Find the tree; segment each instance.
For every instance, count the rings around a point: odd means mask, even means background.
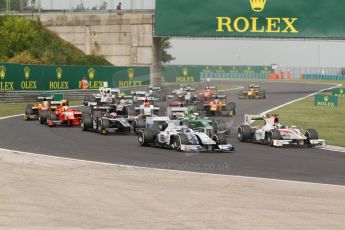
[[[106,10],[107,8],[107,2],[102,2],[102,3],[99,8],[99,10]]]
[[[76,5],[75,10],[77,11],[81,11],[86,10],[86,9],[83,3],[79,3],[81,4]]]
[[[175,60],[175,56],[174,58],[171,54],[169,54],[167,50],[171,48],[172,48],[169,38],[161,38],[160,44],[161,50],[161,62],[165,64],[165,63],[169,63],[171,61]]]

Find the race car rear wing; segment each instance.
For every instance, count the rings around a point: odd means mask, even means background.
[[[245,114],[244,117],[244,125],[251,125],[254,121],[259,120],[264,120],[264,117],[266,116],[262,115],[253,115]]]
[[[169,116],[173,113],[184,113],[188,111],[188,108],[186,107],[168,107],[167,110],[167,115],[169,115]]]
[[[151,90],[156,91],[160,91],[161,89],[161,87],[157,86],[153,87],[152,86]]]
[[[155,98],[153,97],[137,97],[137,101],[145,101],[146,98],[148,101],[155,101]]]
[[[225,99],[228,97],[225,95],[220,95],[214,94],[216,95],[212,95],[212,99],[217,99],[215,98],[221,99]]]
[[[144,109],[145,108],[141,106],[139,107],[135,107],[135,111],[140,111],[140,109]],[[158,107],[153,107],[152,110],[154,111],[158,111],[161,109]]]
[[[189,90],[190,91],[196,91],[196,89],[191,87],[186,87],[182,90],[187,91]]]
[[[113,109],[117,108],[116,107],[115,103],[114,105],[102,106],[96,106],[98,105],[94,106],[91,106],[91,110],[94,111],[104,111]]]
[[[39,101],[52,101],[54,97],[52,96],[46,96],[48,97],[42,96],[38,96],[37,99]]]
[[[143,95],[145,96],[149,93],[147,91],[132,91],[131,94],[134,95]]]

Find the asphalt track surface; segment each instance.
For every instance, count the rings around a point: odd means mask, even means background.
[[[230,142],[236,146],[237,150],[232,153],[184,153],[159,148],[141,147],[138,142],[136,136],[116,135],[106,136],[90,132],[84,132],[78,127],[71,128],[67,127],[50,128],[46,126],[40,125],[38,121],[24,121],[22,117],[15,117],[0,121],[0,148],[15,150],[61,157],[134,166],[220,174],[245,176],[330,184],[345,185],[345,154],[318,149],[300,148],[274,148],[263,145],[248,143],[241,143],[237,141],[235,132],[231,133]],[[233,118],[223,118],[236,129],[243,121],[243,114],[257,114],[272,108],[329,87],[331,85],[288,83],[258,82],[268,93],[266,100],[237,100],[238,91],[227,93],[237,104],[237,115]],[[241,86],[247,87],[248,82],[242,81],[227,81],[226,85]]]

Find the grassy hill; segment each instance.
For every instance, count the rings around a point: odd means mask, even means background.
[[[13,16],[1,16],[0,19],[0,62],[7,62],[29,64],[45,64],[68,65],[111,65],[106,59],[100,56],[90,55],[86,55],[69,43],[61,39],[56,35],[43,27],[39,21],[33,21],[23,17]]]

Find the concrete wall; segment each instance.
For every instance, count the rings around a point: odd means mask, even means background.
[[[125,12],[121,14],[44,14],[40,15],[40,19],[43,25],[52,31],[56,33],[63,39],[71,43],[85,53],[90,54],[102,55],[110,62],[116,66],[143,65],[151,65],[153,60],[153,12],[129,13]]]

